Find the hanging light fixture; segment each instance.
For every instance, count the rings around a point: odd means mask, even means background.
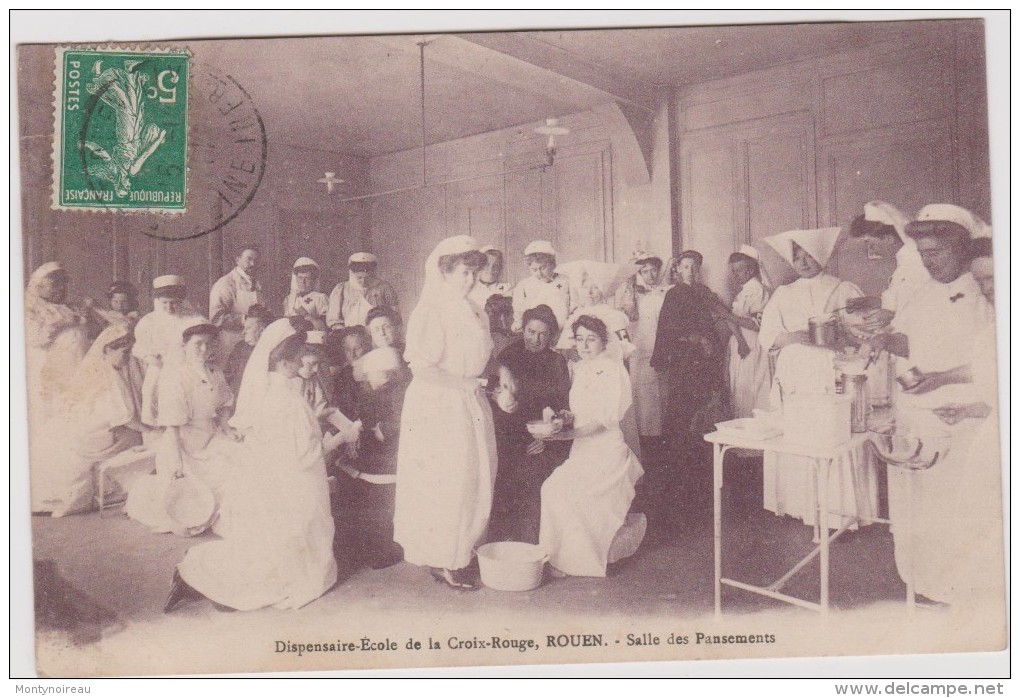
[[[547,119],[544,125],[534,129],[534,132],[548,137],[546,148],[546,162],[547,166],[553,166],[557,151],[556,146],[555,137],[570,134],[569,128],[559,125],[559,118],[552,117]]]
[[[319,183],[325,184],[327,189],[327,194],[332,194],[334,187],[339,185],[345,183],[345,180],[336,177],[336,172],[324,172],[325,176],[317,181]]]

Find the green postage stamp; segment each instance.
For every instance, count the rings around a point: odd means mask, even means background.
[[[189,56],[186,52],[57,48],[56,59],[53,208],[67,210],[185,212],[187,203],[187,175]]]

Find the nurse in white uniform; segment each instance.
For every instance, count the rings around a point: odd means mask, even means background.
[[[521,330],[523,314],[526,310],[542,305],[547,305],[553,312],[562,328],[576,305],[576,300],[571,297],[571,282],[565,275],[556,272],[556,251],[548,241],[534,241],[526,247],[524,253],[530,276],[521,280],[513,290],[514,328],[515,333]]]
[[[975,542],[965,523],[951,518],[952,504],[976,474],[968,471],[969,457],[979,426],[976,419],[962,419],[952,423],[943,418],[946,406],[979,402],[974,383],[960,382],[960,367],[972,364],[974,340],[986,334],[993,321],[992,308],[969,269],[971,236],[980,236],[988,227],[970,212],[951,204],[935,204],[924,207],[907,228],[931,277],[901,306],[892,323],[893,332],[875,337],[866,344],[865,350],[887,350],[920,371],[921,378],[908,389],[901,389],[895,400],[897,432],[908,431],[922,440],[948,439],[949,447],[932,468],[916,472],[890,466],[889,477],[889,500],[898,572],[904,581],[913,580],[915,592],[931,602],[954,603],[962,598],[957,587],[960,546],[953,543],[963,536]],[[904,524],[908,512],[912,518],[910,527]],[[910,509],[905,506],[910,496]]]
[[[141,361],[144,369],[144,381],[142,389],[142,410],[141,421],[150,426],[161,426],[158,417],[158,398],[157,393],[159,377],[165,367],[183,360],[182,333],[187,326],[203,321],[201,316],[193,312],[187,303],[185,280],[179,275],[162,275],[152,281],[154,309],[139,320],[134,330],[136,341],[132,349],[133,355]]]
[[[626,289],[623,309],[631,318],[631,335],[635,350],[629,361],[630,376],[633,384],[636,417],[641,438],[657,438],[662,436],[662,421],[658,373],[651,366],[650,361],[654,349],[659,316],[667,291],[673,286],[669,279],[669,267],[664,268],[662,258],[642,252],[634,254],[633,261],[639,268],[630,288]]]
[[[777,409],[794,394],[823,395],[835,393],[834,353],[832,349],[813,345],[808,330],[809,318],[837,313],[845,324],[847,301],[864,295],[856,286],[824,272],[836,244],[841,229],[794,230],[764,239],[792,266],[799,276],[795,281],[777,288],[763,312],[759,337],[759,344],[776,358],[771,403]],[[819,526],[812,459],[766,452],[764,460],[764,506],[769,511],[803,520],[808,525]],[[863,445],[836,462],[830,472],[828,497],[831,510],[854,516],[875,517],[878,505],[878,482],[870,454]],[[827,528],[839,528],[845,523],[854,524],[838,514],[829,514]]]
[[[258,304],[264,306],[267,302],[260,283],[255,277],[259,254],[258,248],[250,245],[241,248],[235,260],[235,267],[228,273],[217,280],[210,290],[209,313],[210,322],[220,328],[218,352],[214,359],[219,366],[223,367],[232,350],[242,339],[246,314],[251,306]]]
[[[493,347],[486,314],[466,298],[486,260],[470,236],[455,236],[441,241],[426,261],[424,287],[418,304],[408,320],[405,356],[414,375],[404,397],[398,455],[394,540],[404,548],[406,561],[430,567],[434,579],[456,589],[470,590],[478,587],[466,569],[488,526],[497,462],[494,427],[490,404],[481,389],[481,380]]]

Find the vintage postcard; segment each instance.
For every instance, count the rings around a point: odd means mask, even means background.
[[[28,451],[11,469],[29,474],[30,522],[36,671],[46,677],[219,674],[1003,652],[1007,645],[1006,577],[996,318],[995,272],[1008,248],[1008,220],[993,219],[985,19],[832,22],[273,37],[21,43],[16,50],[21,259],[23,306],[14,301],[14,323],[24,322]]]

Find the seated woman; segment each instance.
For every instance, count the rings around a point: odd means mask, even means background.
[[[93,307],[93,311],[107,324],[122,323],[132,326],[137,323],[140,318],[138,298],[138,291],[131,283],[122,281],[114,281],[106,292],[109,304],[109,310]]]
[[[635,493],[635,486],[643,472],[640,462],[625,442],[620,423],[632,403],[632,389],[626,369],[621,361],[606,354],[609,337],[605,322],[590,316],[580,316],[571,327],[581,360],[572,366],[572,382],[569,401],[574,420],[573,441],[569,458],[545,482],[542,488],[540,544],[548,553],[554,576],[567,575],[605,577],[607,564],[635,553],[644,533],[644,517],[628,522],[628,512]]]
[[[494,400],[499,409],[493,408],[499,465],[497,472],[488,538],[496,541],[509,540],[538,543],[542,485],[553,471],[566,460],[570,447],[568,442],[536,442],[526,428],[527,422],[542,419],[545,408],[560,412],[569,406],[570,377],[566,359],[550,347],[560,332],[553,311],[544,304],[523,312],[523,336],[500,353],[490,374],[489,385],[502,384]]]
[[[70,390],[73,374],[88,348],[87,331],[87,314],[67,304],[70,276],[58,262],[49,262],[38,268],[29,280],[25,295],[25,316],[28,399],[32,480],[32,512],[50,513],[46,500],[62,497],[59,486],[55,491],[50,485],[59,483],[62,478],[52,478],[59,442],[52,437],[61,427],[65,402]]]
[[[243,373],[254,347],[266,326],[272,322],[274,318],[267,308],[259,304],[250,306],[244,317],[242,339],[232,349],[224,365],[224,374],[235,396],[239,393]]]
[[[403,399],[411,377],[410,372],[396,348],[400,338],[399,318],[394,310],[381,306],[369,310],[366,320],[374,347],[358,361],[359,375],[364,379],[358,385],[358,416],[365,427],[356,448],[339,457],[339,489],[335,511],[338,532],[336,550],[338,556],[354,565],[364,563],[376,570],[395,565],[403,559],[403,550],[393,540],[393,521],[395,502],[396,472]]]
[[[163,368],[158,384],[159,424],[165,428],[158,444],[156,458],[157,474],[136,481],[129,495],[125,510],[128,515],[158,532],[175,531],[175,524],[167,518],[162,496],[171,480],[184,475],[195,477],[211,489],[219,502],[236,458],[236,443],[241,437],[227,422],[235,399],[221,370],[211,362],[218,329],[213,325],[202,322],[188,327],[182,333],[184,359]]]
[[[94,504],[96,467],[105,460],[141,444],[141,434],[151,429],[140,422],[142,371],[139,363],[130,353],[134,338],[126,324],[113,323],[103,331],[89,350],[74,376],[67,406],[65,428],[61,440],[61,457],[53,471],[51,490],[56,494],[44,503],[54,518],[91,510]]]
[[[331,404],[341,410],[344,414],[353,419],[357,419],[357,381],[354,375],[354,367],[360,358],[371,349],[371,339],[366,328],[360,325],[332,330],[326,335],[325,346],[325,354],[329,368],[330,393]]]
[[[337,570],[332,549],[334,529],[323,455],[340,444],[339,436],[323,437],[321,428],[297,387],[297,376],[306,336],[285,319],[275,321],[263,333],[250,360],[238,406],[246,432],[241,466],[227,488],[222,509],[232,523],[222,539],[192,547],[177,567],[171,592],[163,608],[167,613],[186,600],[205,597],[219,605],[238,610],[253,610],[265,607],[298,609],[324,594],[336,582]]]

